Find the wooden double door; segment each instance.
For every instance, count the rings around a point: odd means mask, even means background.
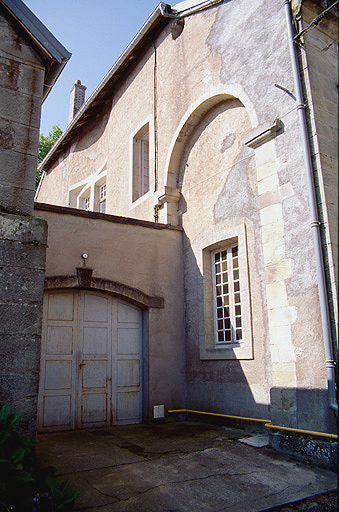
[[[82,290],[47,292],[44,299],[44,310],[40,378],[38,425],[39,431],[51,431],[104,426],[115,424],[129,424],[142,422],[142,319],[141,310],[128,303],[102,293]]]

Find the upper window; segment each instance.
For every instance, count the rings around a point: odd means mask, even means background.
[[[133,203],[135,201],[149,191],[149,125],[148,123],[133,137],[133,178],[132,199]]]
[[[105,167],[100,169],[94,174],[74,185],[70,188],[69,197],[69,206],[91,211],[95,211],[103,213],[106,213],[106,178],[107,172]]]
[[[212,253],[212,273],[214,280],[214,303],[216,344],[236,343],[242,340],[241,300],[240,287],[240,278],[238,250],[238,245],[234,245]]]
[[[99,212],[104,213],[106,212],[106,183],[103,183],[99,188],[99,198],[98,200]]]
[[[88,196],[83,199],[82,198],[83,208],[85,210],[90,210],[90,195],[88,195]]]

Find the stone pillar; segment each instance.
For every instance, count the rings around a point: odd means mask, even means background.
[[[296,373],[296,359],[295,350],[292,339],[292,327],[297,317],[297,312],[295,307],[289,304],[286,288],[286,282],[291,276],[293,272],[293,261],[286,256],[284,238],[285,230],[282,206],[282,199],[291,193],[288,186],[280,186],[278,176],[279,162],[276,156],[274,142],[270,141],[256,150],[258,189],[266,283],[268,319],[272,367],[271,410],[271,417],[272,423],[292,427],[297,427],[297,421],[296,412],[297,408],[296,391],[297,386]]]
[[[23,433],[34,435],[36,431],[37,405],[39,377],[42,307],[44,284],[44,270],[46,246],[47,225],[44,220],[32,217],[34,201],[41,105],[43,94],[45,67],[31,40],[18,33],[18,27],[7,14],[1,12],[0,17],[0,215],[0,404],[8,403],[12,412],[21,410],[26,413],[19,427]]]
[[[0,403],[9,403],[11,412],[20,411],[26,412],[20,424],[20,431],[34,436],[36,429],[37,404],[39,380],[42,310],[46,246],[47,224],[45,220],[25,216],[13,215],[0,213],[0,259],[1,263],[0,278]]]

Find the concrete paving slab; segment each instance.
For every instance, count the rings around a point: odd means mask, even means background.
[[[258,435],[254,435],[239,439],[239,442],[258,448],[269,446],[269,438],[267,435],[263,434],[256,434]]]
[[[38,451],[40,463],[58,466],[58,474],[71,479],[72,487],[80,491],[81,495],[75,507],[76,511],[110,512],[257,512],[332,490],[336,488],[336,475],[329,471],[304,464],[278,454],[269,448],[257,448],[237,442],[245,432],[186,422],[156,426],[140,425],[100,430],[84,431],[41,435]]]
[[[110,436],[111,443],[101,436],[99,437],[88,431],[71,431],[73,432],[52,433],[39,435],[39,459],[42,466],[47,466],[52,465],[56,466],[60,475],[74,473],[87,470],[137,462],[144,459],[128,450],[124,449],[119,446],[119,439],[115,440],[114,436]]]

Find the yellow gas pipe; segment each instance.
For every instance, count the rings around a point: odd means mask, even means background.
[[[285,427],[276,425],[272,425],[270,420],[254,418],[244,417],[224,414],[201,411],[186,409],[177,409],[175,410],[167,410],[168,413],[183,413],[181,412],[200,414],[221,417],[250,421],[256,422],[263,423],[266,428],[288,431],[305,434],[316,436],[329,438],[334,439],[338,439],[338,435],[326,433],[307,430]]]

